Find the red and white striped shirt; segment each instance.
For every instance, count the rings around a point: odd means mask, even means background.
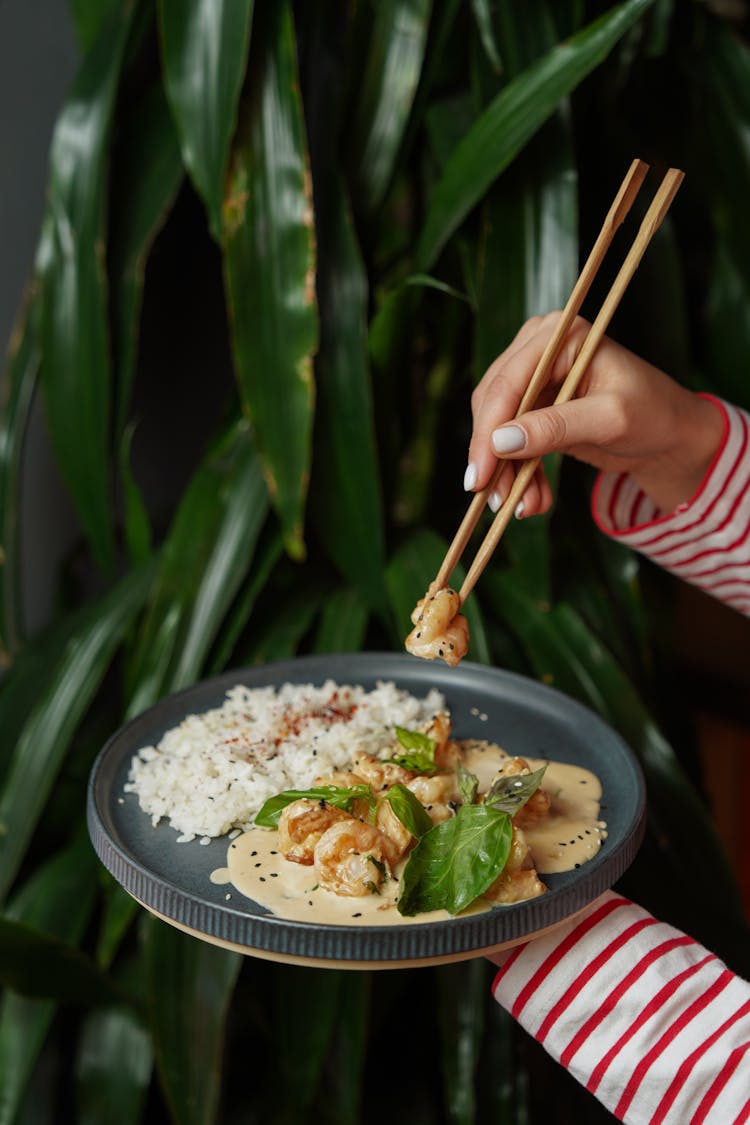
[[[710,951],[615,892],[609,892],[573,920],[545,936],[491,958],[500,966],[493,987],[494,997],[559,1061],[619,1119],[635,1125],[739,1125],[750,1121],[750,984],[734,974]],[[747,615],[750,610],[750,416],[714,399],[726,422],[722,444],[697,494],[672,514],[660,513],[629,477],[604,474],[597,480],[591,507],[600,528]]]

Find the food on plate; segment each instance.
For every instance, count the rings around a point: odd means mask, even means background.
[[[323,685],[295,684],[251,689],[237,684],[218,707],[188,716],[132,758],[126,786],[155,826],[163,819],[179,833],[178,843],[229,836],[226,865],[211,872],[213,883],[230,885],[226,899],[238,892],[281,917],[322,923],[368,925],[421,923],[526,900],[545,893],[544,874],[569,869],[595,856],[607,833],[599,815],[600,784],[594,775],[579,766],[509,755],[494,742],[455,738],[444,697],[433,689],[421,699],[385,681],[370,689],[327,681]]]
[[[419,600],[411,616],[414,627],[405,639],[405,648],[411,654],[428,660],[441,659],[450,666],[456,666],[468,651],[469,633],[467,619],[460,613],[461,605],[459,595],[448,586],[433,591],[431,587],[423,598]]]
[[[396,739],[377,756],[355,751],[349,770],[316,778],[311,788],[282,791],[265,802],[252,828],[229,844],[227,866],[212,873],[213,882],[229,884],[282,917],[332,923],[393,923],[420,922],[520,902],[542,895],[547,889],[539,874],[576,867],[596,855],[607,833],[599,816],[600,787],[595,775],[579,767],[507,755],[498,745],[482,740],[453,740],[449,715],[443,711],[417,731],[396,727]]]
[[[329,679],[321,685],[293,684],[253,688],[238,684],[227,691],[223,703],[202,713],[188,715],[177,725],[165,732],[155,744],[142,747],[131,761],[126,791],[133,793],[155,826],[163,818],[180,833],[180,843],[197,838],[205,841],[252,825],[255,814],[270,796],[290,786],[310,786],[315,777],[348,769],[353,749],[376,756],[392,735],[394,724],[417,728],[446,708],[442,694],[434,689],[421,698],[384,681],[369,690],[357,685],[340,685]]]

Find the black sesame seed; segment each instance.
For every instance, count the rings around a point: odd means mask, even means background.
[[[265,877],[261,876],[259,878],[260,881],[264,882],[266,881]]]
[[[353,918],[358,918],[362,916],[362,914],[361,912],[357,912],[352,915]]]

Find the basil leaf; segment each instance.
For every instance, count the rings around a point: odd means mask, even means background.
[[[457,784],[462,804],[467,805],[473,804],[475,800],[478,788],[479,779],[458,759],[457,768]]]
[[[455,916],[484,892],[504,869],[511,848],[512,826],[507,813],[484,805],[462,805],[454,817],[435,826],[423,836],[412,852],[403,871],[397,908],[402,915],[409,916],[436,909],[444,909]]]
[[[496,809],[502,810],[512,816],[519,811],[539,787],[547,767],[545,766],[528,774],[519,774],[501,777],[494,782],[485,796],[484,803]]]
[[[423,837],[433,826],[431,818],[417,797],[407,787],[400,783],[396,783],[385,795],[383,799],[389,802],[394,813],[399,820],[412,835],[418,838]]]
[[[395,756],[390,761],[412,771],[424,774],[430,774],[436,772],[435,755],[436,744],[433,739],[421,732],[408,730],[395,725],[395,730],[398,740],[408,753]]]
[[[297,800],[302,799],[320,800],[340,809],[349,811],[356,800],[367,800],[371,808],[374,803],[374,798],[370,785],[362,784],[349,787],[323,786],[302,790],[288,790],[280,792],[266,801],[255,818],[255,824],[264,827],[277,827],[280,815],[285,807]]]

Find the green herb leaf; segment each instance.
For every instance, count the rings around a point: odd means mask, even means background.
[[[298,799],[321,800],[337,808],[349,811],[356,800],[366,800],[371,808],[374,804],[374,798],[370,785],[362,784],[350,787],[323,786],[302,790],[290,790],[282,791],[266,801],[255,818],[255,824],[264,827],[277,827],[280,815],[284,808]]]
[[[435,755],[436,744],[433,739],[421,732],[408,730],[396,725],[395,731],[399,741],[407,752],[403,755],[398,755],[389,760],[407,769],[423,774],[430,774],[436,772]]]
[[[475,802],[479,781],[477,777],[459,760],[457,764],[457,782],[462,804],[467,805],[471,805]]]
[[[462,805],[454,817],[435,826],[424,835],[411,854],[404,869],[397,907],[402,916],[412,916],[429,910],[444,909],[453,915],[459,913],[484,892],[504,869],[510,850],[512,835],[512,826],[507,813],[484,805]]]
[[[511,816],[518,812],[539,787],[547,767],[545,766],[528,774],[519,774],[498,778],[492,785],[486,794],[484,804],[506,812]]]
[[[383,799],[387,801],[398,819],[411,834],[419,839],[425,835],[433,826],[431,818],[417,797],[407,787],[400,783],[396,783],[385,795]]]

